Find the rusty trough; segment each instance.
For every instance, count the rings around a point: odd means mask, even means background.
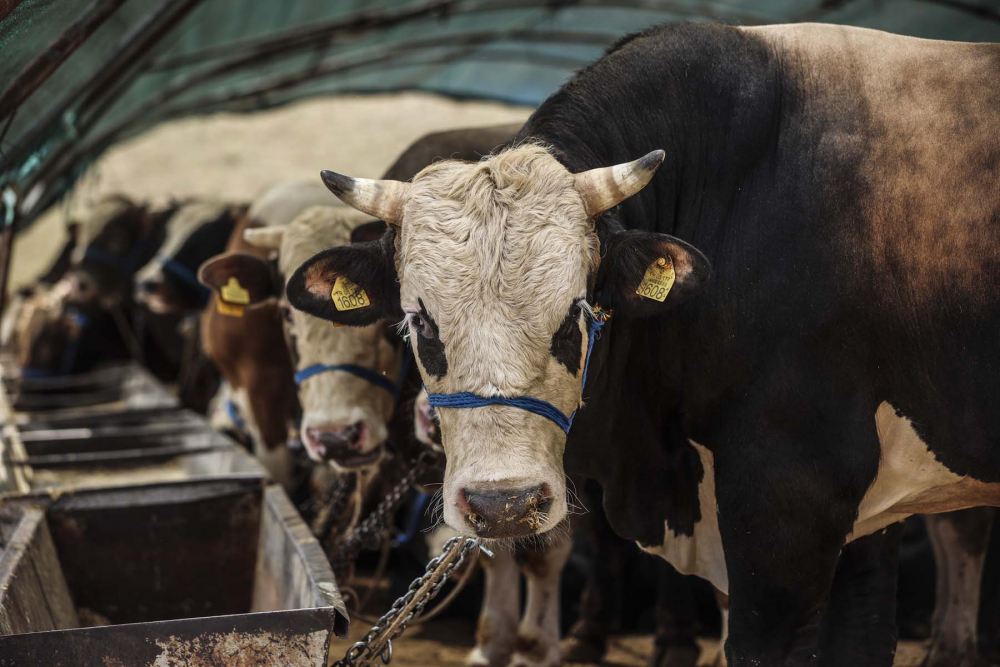
[[[0,664],[4,667],[70,667],[97,665],[104,667],[326,667],[333,638],[346,636],[349,621],[326,556],[282,489],[271,482],[261,465],[229,440],[211,430],[200,416],[178,408],[175,400],[143,370],[129,366],[85,376],[27,381],[0,374],[0,417],[5,425],[0,440]]]

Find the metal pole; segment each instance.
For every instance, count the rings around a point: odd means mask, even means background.
[[[76,21],[64,30],[44,51],[29,62],[0,95],[0,119],[6,118],[11,113],[40,86],[44,83],[53,72],[111,16],[127,0],[95,0]]]
[[[2,214],[0,218],[5,224],[0,240],[0,314],[2,314],[7,304],[7,299],[9,275],[12,258],[13,243],[18,224],[17,197],[15,191],[9,187],[2,192]]]
[[[0,0],[0,22],[17,7],[23,0]]]

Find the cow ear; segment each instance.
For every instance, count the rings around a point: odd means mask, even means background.
[[[273,250],[279,250],[287,227],[283,226],[259,226],[246,228],[243,233],[244,239],[249,244],[259,248]]]
[[[380,220],[373,220],[368,222],[363,223],[352,229],[350,239],[352,243],[360,243],[380,240],[387,228],[387,222]]]
[[[669,235],[637,230],[626,230],[613,235],[600,265],[596,285],[600,305],[613,311],[640,318],[655,316],[677,305],[696,293],[708,283],[711,275],[711,265],[701,252],[685,242]]]
[[[237,252],[230,252],[211,258],[202,264],[198,272],[199,281],[216,292],[222,300],[235,305],[253,305],[273,297],[279,296],[272,267],[268,262],[256,256]]]
[[[399,289],[393,264],[391,238],[332,248],[321,252],[308,260],[293,273],[286,286],[286,293],[289,303],[296,308],[313,315],[340,324],[352,326],[367,326],[388,315],[401,317]]]

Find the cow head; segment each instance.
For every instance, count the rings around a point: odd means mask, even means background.
[[[198,282],[196,272],[201,264],[224,250],[237,218],[245,212],[241,208],[208,201],[193,201],[182,205],[167,224],[166,237],[155,258],[138,271],[135,278],[135,297],[157,315],[185,316],[202,309],[207,303],[210,291]]]
[[[335,328],[324,320],[292,311],[284,300],[283,290],[265,293],[261,286],[268,285],[275,269],[265,260],[245,254],[223,256],[204,265],[201,271],[202,280],[221,292],[233,280],[247,288],[250,303],[265,297],[278,297],[285,316],[285,335],[298,375],[298,396],[302,409],[301,438],[311,459],[345,469],[373,466],[381,459],[388,434],[388,422],[394,409],[394,394],[390,386],[400,381],[403,344],[383,319],[358,328]],[[280,275],[297,267],[322,248],[348,244],[367,235],[381,236],[385,224],[360,225],[371,219],[350,209],[339,207],[310,207],[288,225],[261,227],[247,230],[245,238],[249,244],[275,251]],[[329,365],[361,369],[361,375],[343,370],[321,370]],[[388,382],[383,386],[363,377],[366,370]]]
[[[568,416],[581,405],[581,381],[588,345],[588,328],[595,300],[619,317],[648,317],[662,313],[698,289],[709,277],[707,261],[694,249],[670,235],[599,227],[597,217],[646,186],[665,155],[658,150],[636,161],[572,174],[544,147],[528,144],[506,150],[477,163],[442,161],[423,170],[409,183],[353,179],[324,171],[323,180],[345,203],[390,222],[390,232],[380,241],[323,251],[301,266],[286,284],[289,301],[297,308],[338,323],[366,326],[385,316],[403,315],[424,381],[431,394],[471,393],[487,397],[529,397],[546,401]],[[562,458],[567,435],[552,420],[516,406],[492,405],[472,408],[439,408],[437,412],[447,463],[443,493],[445,521],[455,529],[488,537],[516,537],[550,530],[565,517],[567,506]],[[652,299],[637,293],[651,266],[670,264],[674,283]],[[367,307],[341,311],[329,295],[346,278],[366,294]]]

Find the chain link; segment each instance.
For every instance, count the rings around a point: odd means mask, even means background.
[[[360,552],[366,550],[377,550],[385,537],[385,532],[391,518],[405,495],[414,485],[418,477],[425,471],[432,456],[425,452],[412,460],[408,471],[402,480],[396,484],[374,510],[352,531],[340,542],[331,560],[331,564],[335,572],[341,573],[347,571]]]
[[[440,555],[430,560],[424,574],[412,582],[404,595],[395,601],[390,609],[377,622],[362,639],[351,646],[341,660],[335,663],[333,667],[364,667],[373,664],[377,658],[385,665],[390,664],[393,656],[393,641],[402,635],[408,624],[422,613],[427,604],[438,594],[445,583],[462,564],[471,551],[480,549],[480,539],[458,536],[449,539]]]

